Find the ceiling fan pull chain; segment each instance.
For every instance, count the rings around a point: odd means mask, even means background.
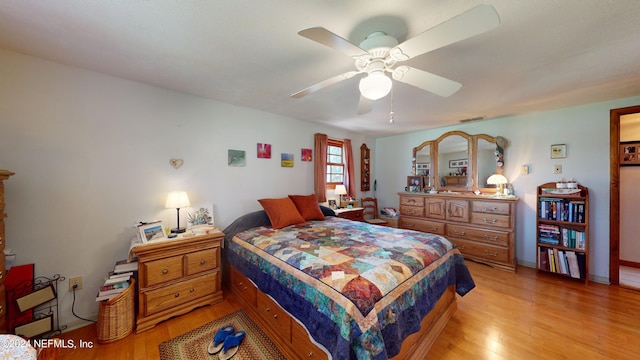
[[[389,122],[391,124],[395,123],[394,122],[394,113],[393,109],[394,99],[394,95],[393,86],[391,89],[391,106]]]

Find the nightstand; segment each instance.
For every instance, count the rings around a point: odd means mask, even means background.
[[[131,250],[138,256],[138,315],[136,321],[136,333],[150,329],[160,322],[175,316],[181,315],[201,306],[214,304],[222,301],[220,248],[224,234],[218,231],[204,235],[187,237],[181,236],[176,239],[151,242],[137,246]]]
[[[345,208],[333,210],[338,217],[356,221],[364,221],[363,212],[364,208],[359,208],[356,207],[352,208]]]

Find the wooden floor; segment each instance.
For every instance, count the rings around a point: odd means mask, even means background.
[[[469,266],[477,287],[464,297],[458,297],[458,310],[425,358],[438,359],[628,359],[640,359],[640,292],[624,288],[593,283],[587,285],[546,274],[537,274],[534,269],[520,267],[516,274],[490,268],[470,261]],[[238,309],[238,304],[231,300],[225,300],[220,304],[204,307],[178,318],[171,319],[146,332],[129,336],[115,343],[106,345],[96,345],[91,349],[60,349],[60,359],[159,359],[158,344],[163,341],[169,339]],[[72,339],[76,347],[82,342],[95,342],[95,326],[91,325],[62,335],[66,339]]]

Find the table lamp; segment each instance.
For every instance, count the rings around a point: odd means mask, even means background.
[[[177,223],[176,228],[171,228],[171,233],[185,233],[186,229],[180,227],[179,210],[184,207],[190,206],[190,202],[187,193],[183,191],[173,191],[168,194],[165,206],[165,208],[175,208],[177,211]]]
[[[336,194],[340,196],[340,207],[342,207],[342,195],[346,195],[347,193],[345,185],[341,184],[335,186],[335,194]]]
[[[504,189],[503,185],[508,183],[508,181],[506,177],[500,174],[492,174],[487,180],[487,184],[492,185],[497,185],[497,190],[495,196],[502,196],[504,193]]]

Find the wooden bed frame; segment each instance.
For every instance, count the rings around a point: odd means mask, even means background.
[[[299,322],[280,307],[276,302],[256,288],[254,284],[230,265],[226,270],[230,277],[230,284],[231,294],[244,308],[250,316],[276,344],[280,350],[288,359],[328,359],[327,353],[314,344],[307,331]],[[404,340],[399,354],[391,359],[425,359],[428,351],[455,312],[457,308],[454,284],[445,291],[432,310],[422,321],[420,331],[411,335]]]

